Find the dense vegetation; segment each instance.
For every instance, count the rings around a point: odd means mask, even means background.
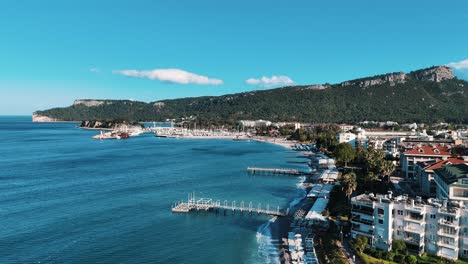
[[[408,79],[406,83],[398,83],[392,86],[388,83],[364,87],[357,85],[342,87],[338,85],[333,85],[329,88],[321,90],[312,89],[308,86],[297,86],[227,95],[215,97],[201,97],[166,100],[150,103],[139,102],[126,100],[113,100],[105,104],[90,107],[79,104],[64,108],[55,108],[48,110],[35,112],[37,114],[44,115],[66,121],[75,120],[91,120],[122,119],[144,121],[163,121],[167,119],[176,119],[193,116],[199,124],[207,123],[232,124],[241,119],[263,119],[275,121],[323,122],[330,123],[354,123],[365,120],[407,122],[419,122],[430,123],[437,122],[468,123],[468,82],[456,79],[446,80],[441,82],[423,81]]]

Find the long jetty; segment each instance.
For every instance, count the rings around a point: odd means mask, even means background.
[[[248,166],[247,171],[253,174],[276,174],[291,175],[295,175],[295,176],[307,174],[308,173],[295,169],[273,168],[267,168],[253,167],[249,167]]]
[[[223,211],[225,215],[229,211],[234,214],[237,212],[243,214],[244,212],[250,214],[261,214],[273,216],[286,216],[288,212],[284,213],[280,211],[279,206],[274,210],[270,210],[269,204],[266,204],[265,208],[263,208],[261,203],[258,203],[256,208],[251,201],[246,204],[242,200],[238,206],[234,200],[230,204],[226,199],[222,204],[219,199],[215,201],[210,198],[196,198],[194,194],[189,194],[187,202],[179,202],[173,205],[172,210],[173,213],[186,213],[200,211],[212,211],[216,212]]]

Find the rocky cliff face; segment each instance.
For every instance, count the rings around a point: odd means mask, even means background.
[[[52,118],[48,116],[36,114],[33,114],[32,117],[32,122],[53,122],[62,121],[54,118]]]
[[[339,84],[343,87],[350,86],[369,87],[367,86],[377,85],[387,83],[391,84],[389,85],[394,85],[398,83],[404,83],[406,80],[406,74],[402,72],[398,72],[400,73],[395,73],[377,76],[369,78],[360,79],[343,82]]]
[[[91,129],[115,130],[118,129],[131,129],[138,128],[140,129],[145,127],[137,122],[117,121],[118,120],[112,121],[108,121],[90,120],[86,120],[81,122],[80,128]]]
[[[376,76],[368,78],[359,79],[343,82],[338,85],[343,87],[350,86],[354,86],[365,87],[382,84],[388,83],[393,86],[398,83],[405,83],[410,77],[419,81],[427,81],[440,82],[444,80],[452,79],[456,78],[449,67],[443,66],[436,66],[434,67],[428,68],[412,72],[406,74],[402,72],[388,74]]]
[[[89,100],[85,99],[83,100],[75,100],[73,104],[74,105],[84,105],[89,107],[93,106],[97,106],[105,104],[111,104],[112,102],[97,100]]]
[[[317,85],[312,85],[304,87],[303,89],[306,90],[321,90],[326,89],[331,87],[331,85],[327,84],[315,84]]]
[[[456,78],[455,77],[453,73],[449,67],[443,66],[435,66],[437,67],[433,67],[416,71],[412,72],[412,76],[413,75],[415,79],[422,81],[429,81],[440,82],[444,80],[452,79]]]

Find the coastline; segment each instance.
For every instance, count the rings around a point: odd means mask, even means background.
[[[294,145],[299,143],[300,142],[287,140],[284,138],[276,138],[260,136],[256,136],[249,138],[243,137],[239,138],[235,136],[178,136],[180,137],[175,137],[173,138],[184,139],[228,139],[233,140],[246,141],[251,140],[261,142],[273,144],[280,146],[281,146],[287,149],[291,149]]]
[[[293,219],[294,212],[307,206],[307,201],[305,195],[300,194],[297,198],[294,199],[288,204],[287,209],[289,209],[289,215],[283,217],[279,217],[267,225],[272,236],[270,237],[272,244],[276,246],[278,257],[278,263],[292,263],[288,251],[287,238],[288,240],[288,233],[290,230]],[[181,139],[222,139],[246,141],[249,140],[272,144],[283,147],[287,150],[292,150],[292,147],[300,142],[287,140],[284,138],[274,138],[262,136],[256,136],[249,138],[238,138],[235,136],[182,136],[176,138]],[[301,188],[306,194],[310,189],[310,187],[304,184],[307,180],[305,177],[298,181],[296,185],[297,186],[296,190],[300,192]]]

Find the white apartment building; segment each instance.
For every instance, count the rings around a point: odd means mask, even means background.
[[[445,146],[414,146],[411,150],[405,151],[400,157],[401,172],[405,174],[405,178],[412,178],[415,176],[416,168],[415,170],[416,163],[421,162],[427,161],[435,159],[445,159],[451,156],[449,149]]]
[[[271,125],[272,123],[271,121],[263,120],[259,119],[261,120],[242,120],[238,121],[239,124],[244,127],[259,127],[266,126],[266,127]]]
[[[353,133],[349,132],[342,132],[337,135],[337,139],[338,143],[347,143],[351,145],[356,148],[359,144],[360,145],[367,148],[368,146],[368,140],[364,133],[360,133],[357,135]]]
[[[438,197],[436,194],[437,190],[437,186],[434,180],[434,171],[448,165],[455,164],[464,164],[462,163],[468,164],[468,157],[460,158],[451,157],[446,159],[438,160],[433,160],[422,162],[416,163],[415,168],[415,175],[419,181],[420,191],[419,189],[420,194],[426,197]],[[452,199],[447,196],[438,198],[441,199],[445,198]]]
[[[468,205],[468,167],[467,163],[463,163],[459,164],[454,164],[446,165],[441,168],[434,170],[434,181],[437,186],[437,190],[436,194],[438,199],[448,199],[452,201],[458,201],[464,203],[466,208]]]
[[[390,191],[388,195],[374,195],[363,194],[352,198],[352,226],[351,233],[353,238],[360,236],[368,237],[371,246],[382,250],[390,251],[394,240],[403,240],[410,252],[420,255],[425,252],[429,254],[443,257],[448,259],[455,260],[459,258],[468,258],[468,209],[464,207],[462,203],[452,202],[445,200],[441,201],[434,199],[429,199],[426,203],[419,197],[411,199],[406,196],[393,197]]]
[[[348,143],[355,147],[356,135],[354,133],[348,132],[341,132],[343,133],[339,133],[337,136],[338,143]]]

